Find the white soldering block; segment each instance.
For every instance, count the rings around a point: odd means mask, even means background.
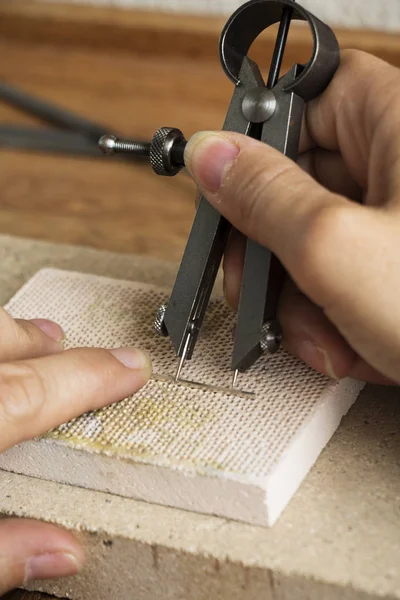
[[[186,364],[182,375],[183,379],[196,382],[202,386],[181,385],[164,379],[175,372],[176,359],[169,340],[157,337],[152,330],[156,308],[168,299],[168,291],[153,286],[46,268],[38,273],[10,300],[7,308],[13,316],[21,318],[48,318],[60,323],[67,335],[67,347],[95,346],[112,347],[136,345],[148,351],[153,359],[154,378],[136,395],[110,407],[82,416],[35,440],[23,443],[0,456],[0,468],[37,478],[110,493],[153,503],[265,526],[272,526],[292,497],[362,389],[363,384],[350,380],[335,382],[317,374],[283,351],[273,357],[263,358],[247,373],[239,377],[239,388],[254,396],[230,393],[233,314],[221,298],[212,301],[193,359]]]

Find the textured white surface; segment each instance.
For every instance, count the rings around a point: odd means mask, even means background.
[[[353,0],[349,2],[345,0],[301,0],[301,4],[313,12],[321,19],[333,25],[341,25],[351,27],[363,27],[396,31],[400,30],[400,0]],[[176,11],[211,14],[230,13],[243,3],[239,0],[68,0],[74,3],[82,4],[113,5],[127,7],[137,7],[151,10],[160,9],[167,11]],[[47,0],[56,2],[59,0]]]
[[[223,391],[210,391],[154,379],[137,395],[118,404],[74,420],[47,435],[44,439],[23,444],[0,457],[0,468],[38,477],[104,491],[157,503],[264,525],[273,525],[358,395],[362,384],[347,380],[338,384],[316,374],[283,351],[272,358],[260,360],[252,370],[240,379],[242,389],[255,393],[254,399],[231,395]],[[167,292],[151,286],[49,269],[39,272],[11,301],[7,307],[14,316],[23,318],[46,317],[58,321],[65,329],[69,346],[115,346],[136,344],[148,350],[152,357],[156,377],[173,374],[176,361],[168,340],[158,338],[151,332],[154,311],[167,297]],[[234,317],[222,300],[213,300],[194,359],[184,368],[184,379],[228,389],[231,376],[229,365]]]

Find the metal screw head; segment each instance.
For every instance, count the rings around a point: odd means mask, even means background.
[[[278,322],[274,321],[270,321],[265,323],[262,330],[261,347],[264,352],[268,352],[270,354],[275,354],[280,348],[283,337],[282,330]]]
[[[276,99],[272,91],[265,88],[255,88],[247,93],[243,101],[242,106],[243,114],[248,121],[252,123],[263,123],[272,117],[276,109]]]
[[[105,135],[100,138],[100,139],[98,143],[99,147],[105,155],[110,155],[114,153],[117,140],[116,136],[110,135]]]
[[[161,305],[158,309],[156,313],[154,324],[154,329],[155,333],[161,337],[168,337],[168,333],[164,322],[165,312],[166,314],[167,305]]]

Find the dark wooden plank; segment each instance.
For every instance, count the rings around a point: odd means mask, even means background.
[[[28,592],[21,590],[16,590],[2,597],[0,600],[51,600],[52,597],[46,594],[42,594],[37,592]]]
[[[23,600],[23,598],[25,594],[24,592],[20,590],[16,590],[16,591],[11,592],[2,597],[1,600]],[[43,594],[41,599],[39,596],[39,600],[44,600]],[[32,598],[29,600],[33,600]],[[37,598],[34,600],[38,600]]]

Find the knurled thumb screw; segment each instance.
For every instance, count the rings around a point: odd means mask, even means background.
[[[105,154],[110,155],[117,153],[131,154],[140,157],[148,158],[152,167],[156,174],[164,176],[174,176],[178,174],[184,166],[184,153],[187,143],[183,134],[179,129],[164,127],[158,130],[150,143],[121,140],[112,135],[104,135],[99,141],[99,147]]]

